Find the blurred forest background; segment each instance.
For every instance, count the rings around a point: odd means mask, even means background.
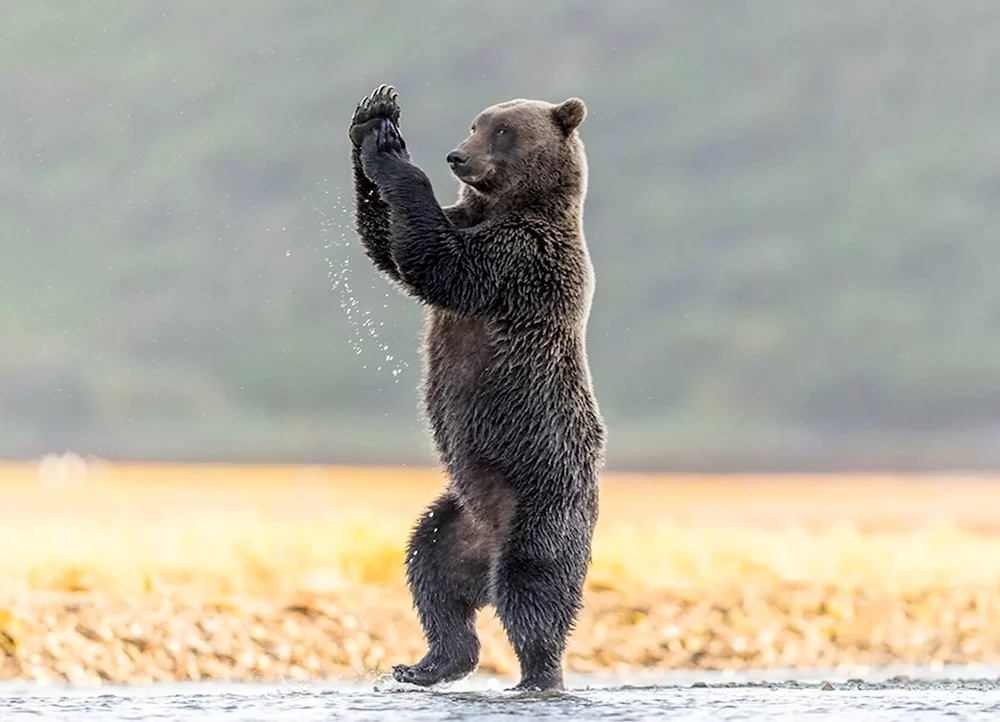
[[[116,459],[426,463],[432,461],[417,410],[419,308],[378,278],[358,247],[353,231],[347,125],[356,102],[379,83],[394,83],[401,94],[403,135],[445,204],[457,190],[444,161],[480,108],[511,97],[585,98],[591,112],[581,131],[592,167],[585,226],[599,280],[588,338],[599,399],[610,429],[611,468],[874,468],[1000,467],[1000,92],[1000,15],[995,0],[775,0],[765,3],[564,0],[463,3],[438,1],[357,3],[249,0],[227,3],[104,0],[98,3],[11,2],[0,11],[0,457],[23,458],[65,449]]]

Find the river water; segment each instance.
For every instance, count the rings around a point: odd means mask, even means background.
[[[123,720],[188,720],[286,722],[390,720],[404,722],[440,720],[493,722],[503,720],[604,720],[622,722],[653,720],[822,720],[826,721],[881,720],[929,721],[1000,720],[1000,668],[964,668],[935,670],[904,668],[861,674],[779,672],[733,675],[710,673],[671,673],[625,679],[567,677],[568,692],[552,694],[511,693],[503,690],[507,683],[483,677],[462,681],[445,690],[416,690],[385,682],[266,685],[198,683],[144,687],[83,689],[26,686],[14,683],[0,684],[0,722],[23,720],[107,722]]]

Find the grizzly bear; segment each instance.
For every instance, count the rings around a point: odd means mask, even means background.
[[[588,176],[585,152],[577,130],[587,114],[585,103],[574,97],[559,103],[515,99],[486,108],[474,118],[470,135],[445,157],[460,187],[457,203],[442,208],[425,173],[411,161],[398,127],[400,113],[395,89],[382,85],[357,106],[349,132],[355,180],[357,230],[368,257],[397,287],[426,306],[423,346],[422,402],[435,447],[448,479],[447,489],[419,518],[408,541],[406,564],[408,585],[428,643],[428,653],[416,664],[394,666],[395,680],[425,686],[461,679],[476,670],[481,650],[474,623],[478,609],[493,605],[519,661],[522,676],[515,689],[548,690],[564,688],[562,665],[567,638],[580,610],[598,512],[599,474],[604,460],[605,426],[596,401],[586,351],[586,329],[596,282],[581,223]]]

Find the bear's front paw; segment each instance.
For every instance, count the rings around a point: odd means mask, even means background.
[[[388,119],[383,119],[375,131],[375,144],[376,148],[379,152],[397,156],[403,158],[407,158],[408,156],[405,143],[395,123]]]
[[[379,123],[382,119],[389,119],[393,124],[398,125],[400,117],[400,109],[398,103],[398,94],[392,86],[382,84],[359,103],[353,114],[349,134],[350,139],[355,146],[360,146],[367,135],[378,127]]]

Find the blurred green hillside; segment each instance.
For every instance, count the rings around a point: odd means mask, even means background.
[[[1000,466],[1000,92],[1000,13],[992,0],[706,2],[387,2],[360,4],[251,0],[223,3],[103,1],[99,3],[11,3],[0,13],[0,456],[14,457],[68,449],[114,458],[424,462],[430,459],[417,411],[419,309],[376,276],[353,237],[346,129],[357,100],[383,81],[399,88],[407,143],[446,203],[456,191],[443,160],[481,107],[512,97],[585,98],[591,112],[582,130],[592,169],[585,224],[599,280],[588,339],[599,398],[609,424],[611,466]]]

